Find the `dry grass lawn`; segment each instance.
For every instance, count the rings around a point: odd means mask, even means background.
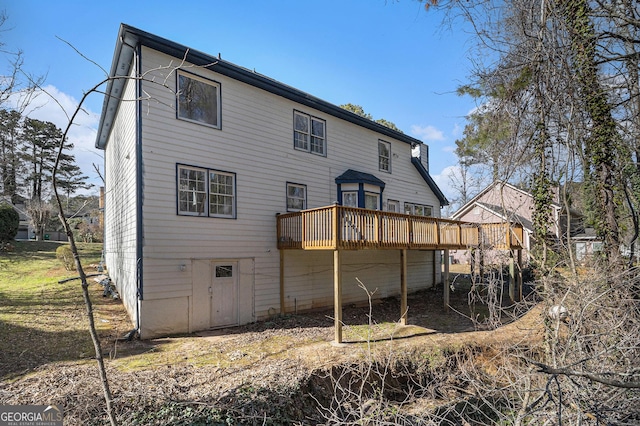
[[[464,279],[459,278],[451,298],[452,309],[445,311],[442,304],[442,287],[409,295],[409,326],[398,325],[400,301],[394,298],[375,301],[369,318],[369,306],[346,306],[343,313],[345,346],[332,345],[333,331],[332,310],[280,317],[236,328],[144,341],[125,342],[117,339],[132,327],[120,301],[102,297],[102,287],[93,282],[90,287],[112,389],[121,418],[130,420],[141,412],[172,401],[194,401],[210,405],[244,389],[254,399],[256,390],[266,385],[280,389],[309,376],[312,371],[350,362],[357,362],[377,352],[402,354],[419,351],[422,357],[441,359],[446,351],[470,345],[475,346],[532,340],[538,337],[539,313],[535,309],[527,313],[506,309],[502,319],[504,326],[494,331],[484,330],[468,318],[469,312]],[[23,243],[13,252],[0,254],[0,375],[0,404],[59,404],[65,407],[65,419],[68,424],[101,424],[105,420],[98,377],[92,359],[92,348],[86,325],[86,315],[78,280],[60,284],[58,280],[75,274],[65,271],[55,260],[55,243]],[[99,261],[100,246],[83,246],[86,266]]]

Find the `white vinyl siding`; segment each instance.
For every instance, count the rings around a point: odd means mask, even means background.
[[[372,296],[374,300],[399,295],[401,287],[401,273],[400,254],[398,250],[346,250],[341,252],[342,280],[342,295],[343,305],[366,301],[368,296],[359,285],[361,281],[370,292],[375,291]],[[287,312],[302,311],[320,306],[333,306],[333,251],[315,251],[287,250],[285,258],[285,300]],[[407,250],[407,285],[408,293],[431,287],[433,279],[433,251]],[[418,314],[409,307],[409,316]],[[400,308],[398,303],[398,318]]]
[[[136,218],[137,201],[136,196],[137,169],[136,132],[136,81],[132,79],[126,82],[122,95],[125,101],[121,103],[118,116],[114,121],[105,149],[105,187],[104,230],[105,234],[104,247],[105,260],[110,278],[115,285],[120,296],[134,325],[136,324],[137,303],[137,238],[138,224]]]
[[[382,136],[375,132],[311,109],[265,91],[202,68],[194,67],[189,70],[207,80],[218,81],[225,91],[220,108],[224,111],[224,127],[219,129],[176,118],[175,93],[150,82],[142,82],[143,91],[158,102],[143,103],[144,113],[140,116],[143,157],[143,195],[141,200],[135,200],[135,190],[131,187],[118,204],[125,214],[134,213],[136,202],[142,202],[142,220],[144,240],[143,268],[145,309],[152,309],[151,301],[174,300],[182,306],[186,303],[191,309],[199,303],[194,292],[192,264],[211,260],[239,260],[242,300],[248,307],[241,309],[241,323],[266,317],[280,308],[280,255],[276,245],[276,214],[287,211],[282,194],[288,182],[305,182],[307,209],[330,205],[338,198],[335,178],[350,168],[378,176],[378,150],[370,144]],[[207,220],[201,217],[177,215],[176,163],[209,169],[236,172],[235,188],[236,220]],[[318,260],[289,249],[285,254],[285,301],[292,304],[295,297],[304,293],[309,306],[330,306],[332,299],[324,299],[324,293],[332,291],[332,276],[326,274],[325,252]],[[405,143],[389,138],[394,158],[393,174],[385,174],[382,178],[385,182],[384,196],[399,200],[416,200],[435,205],[438,200],[411,163],[411,147]],[[309,151],[292,149],[292,112],[307,108],[309,113],[325,123],[325,156],[309,155]],[[143,72],[149,72],[148,77],[176,82],[167,66],[176,59],[142,47]],[[389,285],[383,281],[389,276],[399,281],[399,274],[393,265],[386,274],[368,273],[366,284],[372,288]],[[416,285],[429,286],[432,279],[430,274],[413,275],[410,271],[408,279]],[[393,258],[382,265],[399,264],[392,251],[370,251],[378,258]],[[133,159],[125,160],[126,152],[118,155],[124,169],[133,175]],[[326,131],[328,127],[339,142],[326,151]],[[133,106],[132,102],[120,104],[121,113]],[[292,260],[299,257],[306,263],[293,267]],[[355,255],[354,262],[371,263],[365,258]],[[128,261],[135,272],[135,251]],[[360,290],[354,290],[353,297],[367,298]],[[353,275],[358,268],[355,264],[346,269]],[[127,146],[119,145],[117,149],[128,150]],[[389,292],[397,287],[390,283]],[[121,267],[112,261],[113,269]],[[364,188],[370,193],[375,188]]]

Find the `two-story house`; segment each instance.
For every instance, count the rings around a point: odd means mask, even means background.
[[[96,142],[105,155],[104,253],[107,270],[142,338],[244,324],[280,313],[332,306],[334,261],[331,251],[296,250],[278,251],[277,216],[334,204],[418,216],[440,216],[440,208],[448,202],[428,173],[428,149],[421,141],[361,117],[325,101],[251,70],[126,25],[120,26]],[[358,286],[356,277],[380,297],[398,294],[402,273],[409,291],[430,287],[440,276],[437,250],[409,250],[406,254],[406,274],[396,252],[373,249],[344,251],[341,261],[343,303],[366,300],[367,296]]]
[[[534,196],[530,193],[509,183],[501,181],[494,181],[450,216],[454,220],[481,224],[494,223],[510,223],[522,225],[523,231],[521,245],[525,259],[529,258],[529,253],[534,243],[533,215],[534,207]],[[568,209],[561,203],[556,188],[550,208],[551,216],[548,225],[548,231],[550,239],[557,246],[563,245],[570,237],[577,260],[581,260],[586,256],[598,250],[600,243],[592,229],[584,228],[584,219],[581,213],[575,209]],[[485,261],[489,263],[502,263],[509,253],[504,251],[491,251],[485,254]],[[471,250],[457,250],[451,252],[451,256],[454,261],[460,263],[471,263]],[[567,188],[577,192],[577,183]]]

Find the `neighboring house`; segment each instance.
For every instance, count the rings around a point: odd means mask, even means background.
[[[35,233],[31,225],[30,218],[26,210],[26,207],[24,203],[13,204],[10,197],[0,197],[0,204],[4,203],[10,205],[18,212],[20,221],[19,224],[18,232],[15,238],[17,240],[25,240],[31,238]]]
[[[495,181],[451,215],[451,219],[475,223],[517,223],[523,225],[523,254],[526,260],[533,243],[533,222],[534,199],[532,194],[506,182]],[[577,259],[580,260],[597,250],[599,246],[592,229],[584,229],[583,218],[579,212],[572,210],[567,215],[567,210],[557,202],[557,194],[551,205],[551,220],[549,224],[549,233],[556,244],[562,244],[568,232],[572,240]],[[456,263],[470,263],[471,250],[458,250],[451,252],[451,259]],[[500,263],[500,256],[509,256],[508,252],[503,251],[499,253],[489,253],[485,260],[489,263]]]
[[[333,305],[334,256],[330,251],[278,250],[276,215],[339,203],[344,206],[439,217],[441,206],[449,203],[428,173],[428,149],[422,142],[260,74],[140,30],[122,24],[119,32],[95,146],[105,151],[104,253],[108,272],[142,338],[244,324],[282,312],[294,312]],[[402,273],[398,252],[371,249],[345,251],[341,258],[343,303],[366,301],[367,295],[358,287],[357,278],[379,297],[400,293],[400,276],[408,276],[408,291],[431,287],[440,277],[440,260],[436,250],[409,250],[406,256],[407,274]],[[420,156],[411,156],[414,147]]]

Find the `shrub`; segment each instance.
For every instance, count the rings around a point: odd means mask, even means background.
[[[17,211],[10,205],[4,204],[0,204],[0,242],[5,242],[13,240],[16,236],[18,231],[19,225],[19,215]]]
[[[68,245],[60,245],[56,250],[56,256],[58,260],[62,263],[66,270],[74,270],[75,264],[72,250],[70,248]]]

